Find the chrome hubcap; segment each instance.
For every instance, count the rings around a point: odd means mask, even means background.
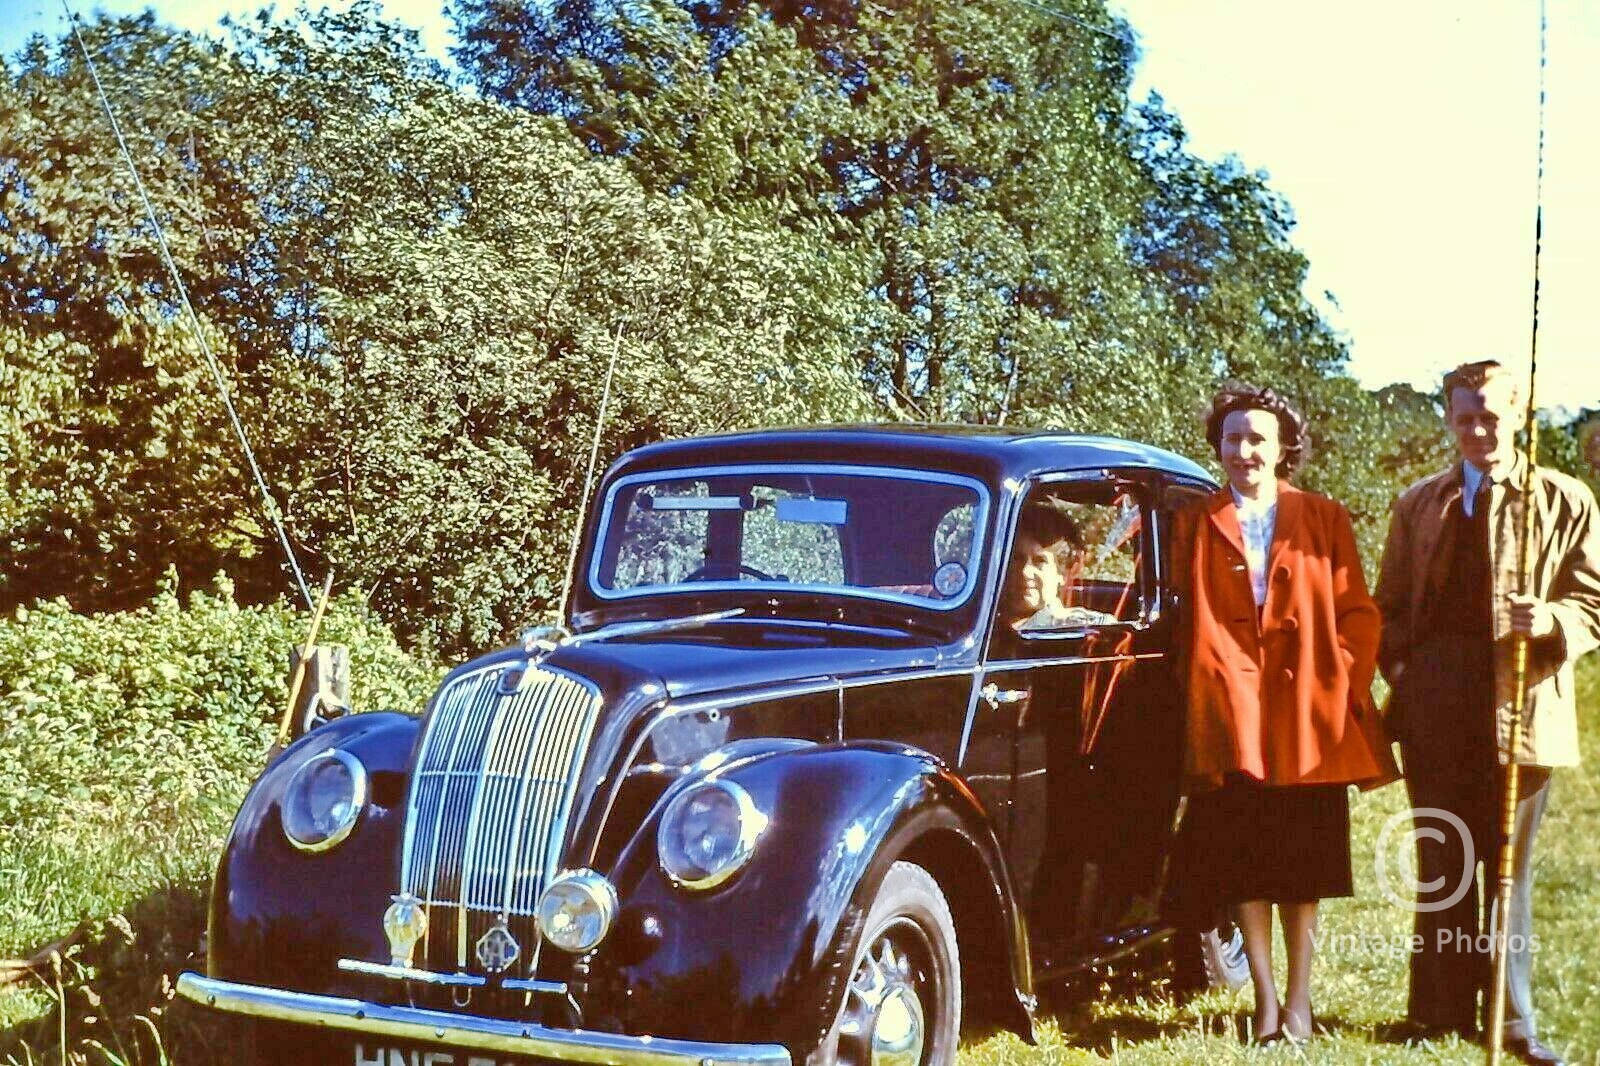
[[[930,978],[927,969],[912,959],[917,947],[925,942],[919,929],[909,921],[896,922],[879,933],[862,958],[850,981],[840,1031],[840,1059],[862,1066],[917,1066],[922,1060],[926,1037],[926,1017],[919,989]]]

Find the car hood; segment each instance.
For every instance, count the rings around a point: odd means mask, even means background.
[[[668,696],[674,700],[734,690],[755,689],[794,683],[931,668],[940,662],[938,649],[931,645],[904,647],[775,644],[746,640],[734,643],[665,635],[651,638],[630,638],[595,642],[583,647],[584,659],[602,658],[618,664],[626,663],[631,672],[659,678]]]

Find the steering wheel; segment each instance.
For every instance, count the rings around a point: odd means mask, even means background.
[[[735,575],[746,574],[764,582],[777,580],[774,576],[751,566],[740,564],[731,567],[727,564],[719,563],[708,563],[697,568],[682,579],[685,582],[724,579],[720,576],[731,569]]]

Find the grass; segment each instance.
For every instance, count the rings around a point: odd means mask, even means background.
[[[1045,1016],[1035,1048],[1006,1033],[967,1042],[960,1057],[961,1066],[1000,1066],[1010,1064],[1113,1062],[1130,1066],[1171,1066],[1178,1063],[1309,1062],[1339,1064],[1480,1063],[1484,1049],[1453,1038],[1410,1045],[1398,1041],[1407,997],[1406,956],[1400,944],[1411,931],[1411,914],[1381,897],[1372,856],[1384,820],[1408,806],[1403,784],[1358,797],[1352,809],[1355,898],[1328,902],[1321,910],[1320,940],[1328,949],[1317,960],[1313,981],[1318,1023],[1328,1031],[1302,1048],[1252,1048],[1240,1039],[1253,1005],[1248,988],[1236,993],[1210,993],[1184,1004],[1159,994],[1159,988],[1120,989],[1064,1006]],[[1533,987],[1541,1034],[1574,1065],[1600,1066],[1600,798],[1600,658],[1592,655],[1580,670],[1579,697],[1587,765],[1556,773],[1535,856],[1535,931],[1540,940]],[[1276,953],[1281,982],[1282,943]]]
[[[0,956],[21,956],[78,931],[55,971],[0,991],[0,1063],[132,1066],[224,1061],[168,1014],[174,975],[197,962],[207,886],[237,796],[218,796],[205,805],[128,812],[78,811],[50,826],[0,827]],[[1318,960],[1314,981],[1319,1022],[1327,1031],[1303,1048],[1253,1049],[1240,1038],[1250,1012],[1249,990],[1175,1002],[1157,981],[1108,980],[1089,994],[1053,1002],[1041,1016],[1039,1046],[1028,1046],[1011,1034],[970,1034],[959,1059],[962,1066],[1109,1062],[1153,1066],[1194,1063],[1464,1064],[1482,1062],[1483,1050],[1453,1039],[1406,1046],[1393,1035],[1405,1009],[1405,955],[1391,948],[1410,932],[1410,914],[1380,896],[1371,857],[1383,820],[1407,806],[1402,785],[1360,797],[1352,810],[1357,896],[1324,906],[1321,938],[1329,948]],[[1541,1031],[1573,1063],[1600,1066],[1600,943],[1595,920],[1600,900],[1600,657],[1591,657],[1580,672],[1579,697],[1589,764],[1556,775],[1537,856],[1536,927],[1542,943],[1534,976]]]
[[[0,990],[0,1062],[60,1064],[63,1043],[69,1050],[67,1063],[156,1064],[166,1061],[164,1047],[182,1039],[165,1020],[175,973],[198,964],[210,879],[239,795],[183,810],[159,809],[112,815],[102,810],[83,810],[28,833],[0,832],[0,957],[24,957],[65,938],[56,961],[34,977]]]

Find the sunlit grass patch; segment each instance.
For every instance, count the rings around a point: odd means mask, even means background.
[[[1037,1048],[1007,1033],[970,1040],[962,1050],[961,1066],[1049,1063],[1110,1062],[1164,1066],[1182,1063],[1309,1062],[1339,1064],[1482,1063],[1484,1049],[1455,1038],[1404,1044],[1397,1029],[1405,1014],[1407,991],[1407,943],[1413,916],[1381,896],[1373,857],[1384,820],[1409,806],[1403,783],[1357,797],[1352,806],[1352,848],[1356,896],[1323,906],[1318,937],[1325,949],[1318,959],[1313,982],[1319,1034],[1303,1048],[1250,1046],[1245,1040],[1252,1005],[1249,992],[1207,994],[1182,1004],[1161,995],[1101,998],[1044,1013]],[[1536,851],[1535,929],[1541,944],[1535,971],[1535,997],[1542,1035],[1571,1062],[1600,1066],[1600,790],[1600,657],[1589,657],[1580,668],[1579,699],[1587,765],[1557,773]],[[1281,982],[1284,959],[1280,942],[1276,956]]]
[[[65,1018],[69,1065],[166,1062],[189,1064],[225,1060],[170,1018],[171,983],[179,969],[194,965],[204,920],[205,894],[238,794],[195,802],[116,813],[85,807],[28,833],[0,830],[0,955],[20,956],[82,928],[82,938],[66,950],[60,975],[0,990],[0,1062],[55,1064]],[[1381,898],[1372,855],[1382,822],[1407,806],[1403,785],[1356,798],[1352,811],[1356,897],[1324,906],[1315,989],[1320,1034],[1304,1048],[1250,1046],[1246,1041],[1251,1006],[1249,992],[1213,992],[1179,1003],[1157,981],[1114,981],[1083,996],[1054,999],[1042,1014],[1037,1047],[1006,1033],[972,1034],[960,1055],[962,1066],[1109,1062],[1158,1066],[1195,1063],[1469,1064],[1483,1061],[1482,1049],[1453,1038],[1407,1045],[1393,1035],[1406,1007],[1406,961],[1396,947],[1410,931],[1411,914]],[[1600,795],[1600,659],[1590,659],[1580,673],[1580,701],[1590,765],[1557,774],[1537,853],[1536,929],[1542,941],[1534,985],[1543,1033],[1576,1064],[1600,1065]]]

